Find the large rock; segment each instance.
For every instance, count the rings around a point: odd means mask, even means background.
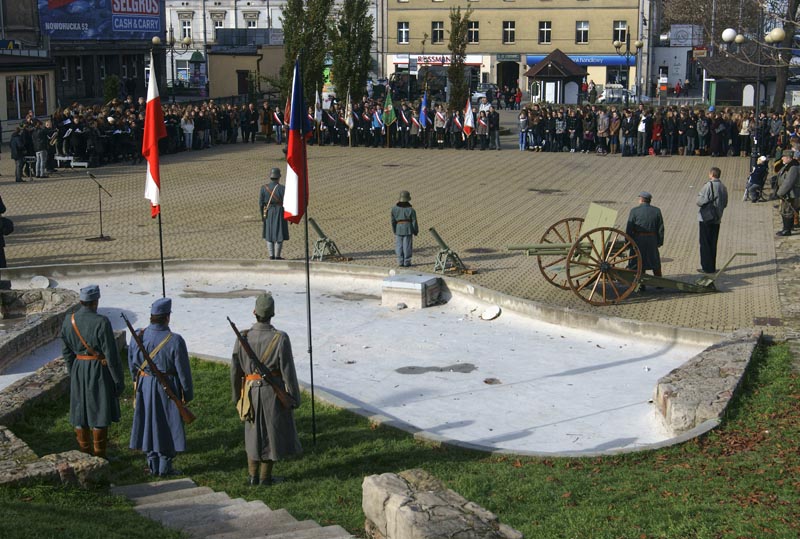
[[[666,426],[675,434],[680,434],[690,430],[710,420],[719,420],[739,385],[746,370],[754,350],[761,337],[761,332],[741,330],[727,340],[710,347],[681,366],[659,379],[654,392],[654,403]]]
[[[362,486],[362,507],[366,517],[365,529],[368,537],[375,539],[439,539],[445,537],[451,539],[522,539],[521,533],[501,523],[496,515],[470,501],[448,488],[436,478],[423,470],[415,469],[395,474],[389,473],[365,477]]]

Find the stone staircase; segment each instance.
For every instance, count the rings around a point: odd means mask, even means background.
[[[216,492],[207,487],[199,487],[189,478],[180,479],[139,484],[112,488],[110,493],[124,496],[135,502],[135,510],[143,516],[159,522],[166,527],[182,531],[192,538],[221,539],[243,539],[258,538],[281,539],[344,539],[353,537],[340,526],[322,526],[311,520],[298,521],[284,509],[272,510],[261,501],[246,501],[240,498],[232,499],[224,492]]]

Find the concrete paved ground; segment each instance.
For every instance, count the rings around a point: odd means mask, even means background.
[[[421,150],[312,147],[309,151],[311,194],[309,213],[356,264],[391,267],[395,264],[389,214],[400,190],[409,189],[422,229],[416,241],[415,269],[431,271],[437,248],[427,229],[432,226],[477,274],[464,278],[501,292],[580,310],[602,310],[603,314],[694,328],[727,331],[780,319],[772,204],[740,202],[749,160],[744,158],[674,157],[627,158],[578,154],[518,152],[515,135],[504,137],[504,151]],[[719,281],[720,294],[692,295],[668,290],[647,292],[616,306],[590,307],[570,292],[553,287],[540,276],[535,260],[505,249],[508,244],[537,243],[548,226],[565,217],[583,216],[592,200],[620,211],[616,224],[622,228],[639,191],[649,190],[666,218],[666,242],[661,251],[666,276],[688,280],[697,279],[698,255],[695,196],[712,165],[719,166],[732,195],[719,240],[719,265],[734,251],[757,252],[757,257],[737,259]],[[13,184],[13,162],[6,157],[0,162],[0,191],[17,228],[5,249],[11,266],[147,259],[158,259],[158,232],[143,196],[144,166],[106,166],[92,171],[114,196],[103,200],[105,233],[117,241],[92,244],[83,239],[98,235],[97,188],[81,168],[24,184]],[[272,165],[286,168],[277,145],[240,144],[162,157],[164,254],[168,259],[213,258],[225,259],[266,258],[257,203],[259,189]],[[303,258],[302,226],[291,226],[291,240],[285,244],[285,257]],[[513,122],[514,112],[503,111],[505,124]],[[772,327],[768,332],[780,334],[783,329]]]

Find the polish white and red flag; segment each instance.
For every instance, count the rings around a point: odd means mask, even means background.
[[[469,97],[467,99],[466,106],[464,112],[464,120],[463,131],[466,136],[470,136],[470,135],[474,128],[474,118],[472,113],[472,109]]]
[[[299,59],[295,63],[289,109],[286,115],[290,115],[287,154],[286,186],[283,204],[284,208],[284,218],[288,221],[296,224],[300,222],[305,212],[308,202],[308,173],[306,149],[306,139],[312,135],[310,123],[306,114],[301,77]]]
[[[156,78],[155,65],[153,57],[151,52],[151,65],[145,114],[145,121],[142,148],[142,154],[147,162],[145,197],[151,204],[151,217],[156,218],[160,213],[160,187],[159,154],[158,141],[167,135]]]

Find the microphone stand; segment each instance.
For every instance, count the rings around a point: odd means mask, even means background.
[[[107,235],[106,237],[103,233],[102,208],[102,195],[104,191],[112,199],[112,195],[98,182],[96,178],[91,172],[87,172],[87,174],[98,187],[99,212],[100,230],[100,235],[96,237],[86,238],[86,241],[100,242],[107,241],[112,241],[115,239]]]

